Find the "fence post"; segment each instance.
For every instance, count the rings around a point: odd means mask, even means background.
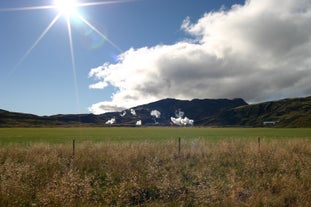
[[[261,145],[261,141],[259,136],[258,138],[258,151],[260,151]]]

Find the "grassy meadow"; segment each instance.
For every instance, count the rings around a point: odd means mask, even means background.
[[[302,138],[311,139],[311,128],[215,128],[179,127],[134,127],[130,128],[122,127],[106,127],[102,128],[0,128],[0,145],[7,144],[30,144],[37,143],[62,144],[71,143],[73,139],[77,140],[79,142],[105,142],[109,141],[117,142],[156,141],[172,141],[180,137],[187,140],[198,139],[203,139],[209,141],[216,141],[234,139],[256,139],[260,137],[267,140],[275,139],[294,138]]]
[[[311,129],[304,129],[220,128],[160,128],[28,128],[24,129],[6,128],[0,129],[0,206],[136,206],[279,206],[311,206]],[[178,149],[178,137],[182,137],[180,153]],[[73,154],[72,139],[76,140],[75,150]],[[260,145],[257,141],[260,136]]]

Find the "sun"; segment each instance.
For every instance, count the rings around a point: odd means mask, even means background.
[[[58,11],[54,18],[34,42],[31,46],[20,59],[15,66],[11,69],[10,74],[14,72],[22,63],[36,47],[40,42],[63,15],[66,17],[69,45],[71,58],[71,62],[73,74],[75,89],[77,105],[79,105],[79,93],[77,80],[76,73],[75,53],[74,52],[73,38],[71,26],[71,22],[72,18],[71,17],[79,19],[93,31],[99,35],[103,39],[111,45],[120,52],[124,52],[120,48],[105,35],[88,21],[78,13],[78,8],[83,7],[97,6],[104,5],[119,3],[123,3],[132,1],[136,0],[106,0],[91,2],[83,2],[85,3],[77,2],[80,0],[51,0],[51,3],[47,5],[9,8],[0,8],[0,12],[30,11],[39,10],[48,10],[52,9]]]
[[[76,10],[78,6],[77,2],[74,0],[54,0],[54,4],[57,10],[64,15],[69,16],[70,16],[75,13],[76,13]]]
[[[109,0],[90,2],[84,2],[82,3],[77,0],[51,0],[51,3],[46,5],[25,7],[0,8],[0,12],[9,12],[24,11],[47,10],[54,9],[52,10],[57,10],[57,13],[53,19],[39,36],[25,53],[20,59],[12,70],[11,74],[16,70],[29,55],[36,47],[51,29],[58,21],[62,16],[66,17],[67,28],[68,32],[70,50],[72,65],[73,72],[75,77],[76,70],[74,50],[73,43],[72,31],[71,26],[71,21],[73,18],[79,20],[89,27],[93,31],[96,33],[103,39],[120,52],[124,52],[120,48],[105,35],[82,16],[78,13],[78,8],[83,7],[87,7],[105,5],[119,3],[124,3],[136,0]]]

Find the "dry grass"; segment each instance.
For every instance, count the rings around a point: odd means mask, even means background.
[[[0,148],[0,206],[279,206],[311,206],[311,146],[309,140],[296,139],[289,140],[262,142],[259,152],[257,141],[236,141],[210,142],[199,140],[183,143],[181,154],[177,152],[177,142],[146,143],[77,143],[75,156],[72,160],[72,149],[70,145],[59,145],[37,144],[29,146],[8,146]]]

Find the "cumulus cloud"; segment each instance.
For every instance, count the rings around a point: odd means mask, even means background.
[[[227,10],[222,9],[205,14],[195,22],[186,17],[180,28],[193,38],[178,42],[172,45],[159,45],[147,48],[130,49],[119,56],[117,64],[106,63],[90,71],[89,76],[98,81],[90,88],[104,88],[110,85],[119,89],[116,93],[112,95],[112,100],[95,104],[90,107],[90,111],[97,114],[110,111],[114,111],[169,97],[184,99],[201,98],[243,98],[247,101],[254,102],[278,98],[311,95],[311,87],[310,83],[311,75],[311,2],[307,0],[247,0],[244,5],[235,5]]]
[[[89,109],[92,113],[97,114],[105,113],[106,112],[110,112],[123,111],[125,108],[123,104],[121,103],[114,102],[108,101],[103,101],[105,102],[100,102],[92,105]]]
[[[90,89],[103,89],[108,86],[108,83],[106,82],[100,81],[102,82],[98,82],[89,86]]]

